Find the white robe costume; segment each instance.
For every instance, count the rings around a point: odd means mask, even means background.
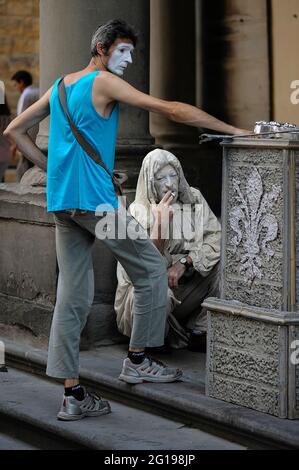
[[[189,186],[186,180],[179,160],[167,150],[155,149],[144,158],[138,179],[135,199],[128,210],[150,235],[151,224],[150,220],[151,204],[156,202],[158,198],[155,187],[155,174],[165,166],[170,164],[178,174],[179,180],[178,199],[174,205],[175,211],[171,226],[169,239],[165,242],[163,254],[167,269],[183,257],[188,255],[192,258],[194,267],[193,274],[186,273],[180,281],[178,289],[168,289],[167,324],[165,328],[165,336],[168,335],[169,344],[176,349],[187,346],[190,329],[197,328],[206,329],[206,311],[200,306],[205,296],[218,296],[218,270],[220,255],[221,226],[199,190]],[[134,296],[134,289],[128,275],[118,262],[117,271],[118,285],[115,298],[115,308],[118,328],[121,333],[130,337],[133,320],[132,316]],[[184,228],[190,222],[193,234],[189,239]],[[181,216],[184,224],[178,223]],[[185,312],[184,304],[189,305]],[[176,234],[174,239],[172,234]]]

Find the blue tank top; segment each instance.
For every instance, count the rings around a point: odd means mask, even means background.
[[[50,122],[47,169],[47,208],[48,212],[74,208],[95,211],[99,205],[104,204],[117,208],[118,204],[117,198],[111,178],[108,173],[87,154],[76,140],[72,132],[59,100],[58,91],[59,78],[54,83],[50,99]],[[114,167],[115,147],[118,123],[119,105],[116,103],[109,117],[104,119],[95,109],[92,102],[92,88],[94,80],[99,71],[95,71],[84,76],[71,85],[66,87],[68,109],[73,121],[84,137],[100,154],[108,169],[112,172]]]

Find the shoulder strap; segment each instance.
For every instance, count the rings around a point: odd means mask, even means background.
[[[87,142],[78,129],[75,125],[69,113],[67,106],[67,100],[65,87],[64,82],[64,77],[62,77],[58,84],[58,92],[61,105],[66,115],[72,131],[77,141],[90,157],[97,163],[103,167],[110,176],[115,185],[114,176],[106,166],[102,159],[100,155],[89,142]]]

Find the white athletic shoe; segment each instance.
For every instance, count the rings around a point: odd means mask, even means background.
[[[101,399],[98,395],[86,391],[85,387],[83,387],[85,391],[85,397],[82,401],[78,400],[72,396],[64,396],[60,411],[57,416],[58,420],[71,421],[77,420],[81,419],[85,417],[98,416],[110,413],[111,409],[109,402]]]
[[[119,379],[131,384],[135,384],[145,382],[167,383],[172,382],[178,380],[182,376],[182,372],[180,369],[172,368],[168,367],[161,362],[153,359],[153,358],[146,356],[141,364],[135,364],[128,358],[124,359],[122,371],[119,377]]]

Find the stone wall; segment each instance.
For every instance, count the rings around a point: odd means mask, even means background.
[[[45,211],[46,202],[43,188],[27,188],[18,184],[0,184],[0,237],[1,241],[0,256],[0,324],[10,325],[23,331],[35,338],[39,337],[43,343],[48,338],[56,294],[56,277],[57,273],[55,247],[55,231],[53,217]]]
[[[39,81],[39,0],[0,0],[0,78],[5,84],[8,102],[14,114],[16,111],[17,101],[19,96],[12,86],[10,79],[15,72],[22,69],[28,70],[33,76],[34,82],[38,87]]]

